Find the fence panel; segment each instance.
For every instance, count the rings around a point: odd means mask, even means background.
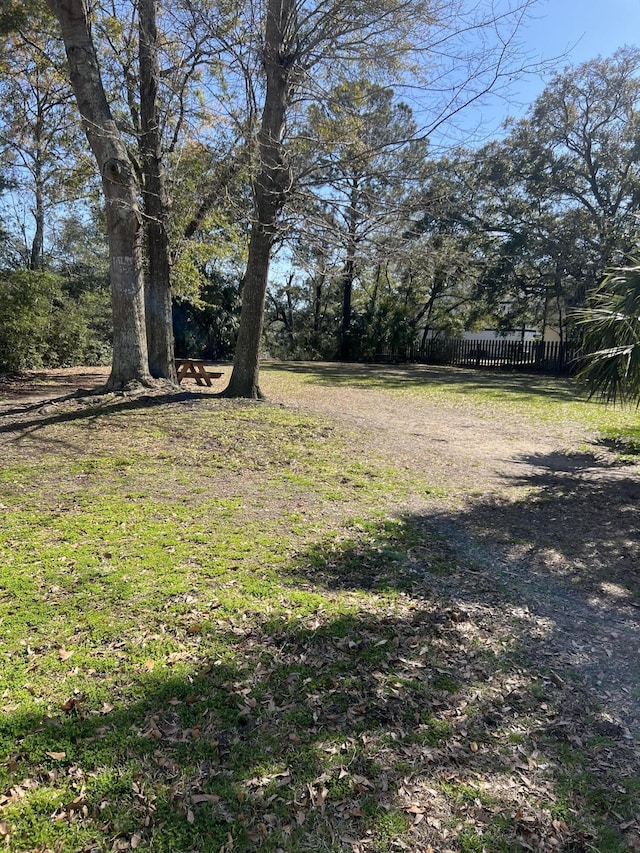
[[[577,348],[559,342],[490,340],[484,341],[472,341],[461,339],[432,338],[419,347],[415,345],[402,352],[388,348],[380,350],[375,357],[375,361],[411,362],[438,365],[447,365],[489,369],[520,370],[530,372],[538,372],[559,375],[567,375],[573,372],[579,354]]]

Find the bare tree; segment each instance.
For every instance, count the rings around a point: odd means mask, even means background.
[[[13,231],[22,238],[16,239],[13,253],[17,263],[33,270],[42,268],[45,262],[48,234],[52,231],[56,208],[77,198],[78,186],[87,175],[82,175],[81,159],[78,155],[81,133],[72,95],[64,69],[66,60],[59,38],[54,32],[55,24],[48,10],[44,9],[38,14],[32,14],[2,39],[0,46],[0,158],[5,178],[11,185]]]

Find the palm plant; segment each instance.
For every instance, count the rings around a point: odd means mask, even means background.
[[[611,270],[590,298],[587,307],[574,313],[582,329],[583,347],[585,351],[577,377],[585,382],[592,396],[600,396],[608,402],[616,403],[634,400],[640,405],[640,259],[630,258],[629,265]]]

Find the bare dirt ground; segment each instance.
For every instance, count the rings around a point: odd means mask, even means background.
[[[623,465],[583,427],[573,422],[538,422],[488,409],[480,415],[472,406],[444,404],[416,395],[395,396],[366,382],[343,384],[331,380],[337,366],[329,366],[316,384],[287,382],[287,366],[265,378],[265,389],[272,402],[294,406],[338,421],[350,428],[355,442],[354,453],[375,453],[424,476],[433,494],[417,496],[401,511],[421,526],[445,538],[455,555],[467,567],[466,573],[428,579],[433,588],[457,601],[469,614],[508,601],[515,616],[533,625],[526,652],[548,662],[560,683],[577,677],[602,707],[602,726],[629,743],[640,735],[640,472],[637,465]],[[33,372],[26,377],[0,384],[0,415],[3,421],[34,417],[39,402],[65,396],[80,388],[94,388],[106,381],[107,369],[73,369]],[[220,392],[225,386],[229,370],[210,390],[187,385],[189,391]],[[385,374],[406,382],[406,369],[385,368]],[[367,368],[354,368],[354,376],[368,379]]]

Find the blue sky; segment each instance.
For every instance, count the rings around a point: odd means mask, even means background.
[[[607,57],[623,46],[640,46],[640,0],[538,0],[533,9],[531,18],[522,28],[518,36],[521,49],[532,61],[550,61],[550,71],[559,71],[568,64],[579,64],[599,56]],[[465,109],[454,121],[430,136],[433,151],[441,145],[443,150],[460,143],[473,146],[501,136],[503,123],[509,117],[520,118],[544,88],[545,82],[537,73],[513,79],[509,91],[489,96],[479,106]]]
[[[622,46],[640,46],[640,0],[540,0],[534,11],[535,19],[530,21],[521,33],[522,46],[540,59],[548,59],[566,54],[564,58],[558,60],[556,68],[560,70],[567,64],[578,64],[600,55],[604,57],[609,56]],[[544,82],[536,79],[525,79],[516,84],[511,104],[496,105],[494,109],[503,111],[505,118],[510,112],[517,116],[523,112],[522,104],[531,103],[544,87]]]

